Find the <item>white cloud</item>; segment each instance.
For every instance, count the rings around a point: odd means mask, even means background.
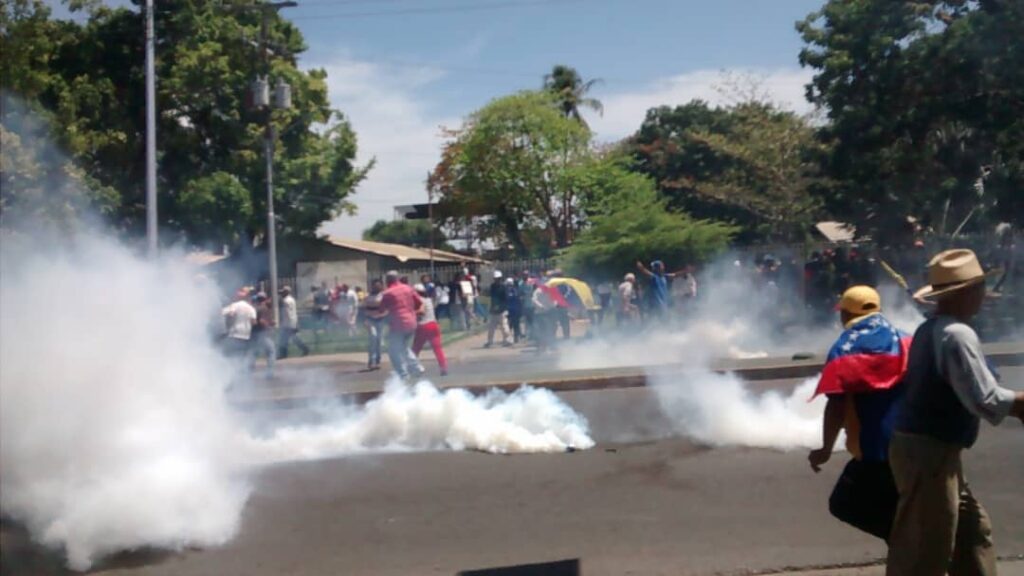
[[[378,219],[391,219],[394,205],[426,202],[426,193],[424,184],[427,174],[437,163],[442,143],[441,126],[458,126],[459,119],[434,115],[417,95],[417,91],[441,78],[444,74],[438,70],[401,67],[388,67],[347,58],[339,58],[330,63],[313,65],[328,72],[327,80],[331,105],[347,115],[358,137],[358,160],[363,163],[374,157],[377,163],[352,199],[360,209],[355,217],[344,216],[323,226],[321,231],[334,235],[358,238],[362,231]]]
[[[810,81],[812,72],[801,69],[784,68],[772,70],[756,69],[700,70],[660,79],[643,88],[597,96],[602,100],[604,107],[604,117],[587,118],[599,138],[605,141],[623,138],[636,131],[643,121],[648,109],[663,105],[676,106],[699,98],[716,105],[727,104],[729,99],[718,88],[728,83],[730,77],[741,81],[745,77],[756,78],[760,92],[766,93],[770,99],[788,109],[801,113],[811,112],[812,106],[804,99],[804,86]]]

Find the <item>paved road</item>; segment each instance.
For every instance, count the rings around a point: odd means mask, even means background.
[[[590,419],[599,444],[594,450],[566,454],[502,456],[473,453],[376,454],[315,462],[283,464],[261,470],[238,537],[223,548],[174,554],[126,556],[106,568],[105,573],[123,575],[365,575],[454,574],[460,570],[579,557],[585,575],[742,573],[748,570],[865,562],[884,555],[882,544],[830,518],[825,501],[843,462],[836,460],[820,476],[809,472],[803,451],[784,452],[743,448],[706,448],[684,439],[664,437],[665,423],[649,391],[644,388],[566,393],[561,395]],[[1016,420],[997,429],[987,428],[965,464],[975,489],[993,516],[1000,555],[1024,555],[1024,429]],[[791,388],[793,381],[759,383],[762,387]],[[1018,368],[1003,374],[1013,382],[1024,377]]]

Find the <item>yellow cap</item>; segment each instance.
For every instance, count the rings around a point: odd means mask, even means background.
[[[881,312],[881,299],[879,293],[873,288],[869,286],[860,285],[851,287],[844,292],[836,308],[838,311],[844,311],[857,317],[861,317]]]

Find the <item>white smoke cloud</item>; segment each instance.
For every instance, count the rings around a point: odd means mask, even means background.
[[[525,386],[510,394],[494,389],[477,398],[464,389],[448,389],[441,391],[425,380],[412,387],[392,379],[381,396],[361,407],[351,407],[329,418],[326,424],[282,427],[274,431],[269,439],[252,441],[251,449],[255,458],[276,461],[295,459],[312,459],[370,450],[476,450],[490,453],[563,452],[569,449],[587,449],[595,445],[589,434],[587,421],[550,391]]]
[[[24,523],[40,544],[65,550],[70,568],[87,570],[96,560],[116,551],[146,547],[172,549],[221,545],[236,535],[242,510],[252,489],[247,477],[258,465],[291,460],[330,457],[373,450],[478,450],[495,453],[560,451],[593,447],[586,421],[547,390],[524,388],[509,395],[497,390],[478,398],[463,390],[439,391],[426,381],[409,388],[394,381],[382,397],[366,405],[335,412],[325,424],[278,428],[259,438],[248,432],[254,425],[230,408],[224,392],[230,382],[246,386],[245,378],[215,350],[208,327],[219,318],[216,293],[173,254],[157,262],[143,260],[113,241],[81,235],[70,252],[25,250],[26,239],[3,243],[0,282],[0,503],[3,513]]]
[[[3,296],[0,318],[0,501],[4,513],[23,520],[41,544],[65,547],[70,567],[84,570],[99,556],[122,549],[150,546],[175,549],[190,545],[210,546],[224,543],[234,535],[250,488],[230,452],[238,427],[221,394],[230,367],[210,346],[205,326],[217,300],[182,267],[140,261],[123,248],[101,239],[80,237],[71,253],[40,253],[26,258],[4,245],[0,292]]]
[[[699,300],[684,303],[684,315],[644,332],[616,333],[564,346],[558,360],[561,369],[588,369],[637,366],[679,365],[684,368],[674,376],[665,376],[665,371],[648,370],[648,382],[673,433],[711,445],[731,445],[783,449],[820,446],[824,399],[810,401],[818,377],[805,381],[787,395],[771,391],[757,394],[735,374],[717,374],[710,369],[713,362],[779,356],[785,359],[797,353],[808,354],[823,361],[829,349],[841,332],[837,312],[828,324],[815,323],[804,308],[791,274],[788,281],[780,275],[779,285],[765,285],[754,277],[750,266],[735,266],[736,256],[727,256],[708,266],[699,277]],[[898,328],[910,334],[924,319],[905,292],[892,285],[880,288],[885,316]]]
[[[778,449],[811,448],[820,446],[825,399],[821,396],[810,402],[818,378],[807,379],[787,395],[773,390],[758,394],[751,391],[748,385],[732,374],[703,373],[688,374],[682,379],[654,376],[651,387],[657,396],[662,409],[672,424],[674,432],[712,446],[734,445]]]

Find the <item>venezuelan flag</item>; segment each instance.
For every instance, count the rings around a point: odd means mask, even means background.
[[[911,337],[897,330],[879,313],[854,321],[840,336],[831,349],[814,395],[852,393],[890,389],[901,381],[906,370]]]

